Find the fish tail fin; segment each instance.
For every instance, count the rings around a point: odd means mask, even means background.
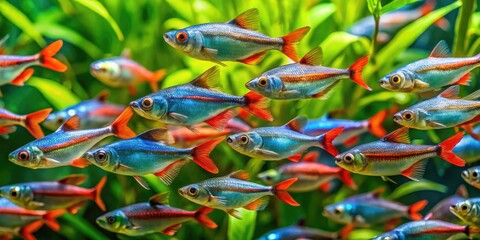
[[[111,132],[117,136],[124,139],[128,138],[132,138],[136,136],[135,132],[128,127],[128,123],[133,114],[133,112],[131,108],[126,108],[117,118],[112,124],[111,127]]]
[[[106,211],[106,208],[104,203],[101,197],[101,193],[103,188],[105,185],[107,178],[105,175],[98,183],[95,187],[96,188],[91,189],[91,197],[97,205],[102,211]]]
[[[19,234],[26,240],[35,240],[37,239],[31,234],[39,230],[44,224],[44,222],[42,221],[35,221],[21,228]]]
[[[408,209],[408,213],[411,219],[416,221],[421,220],[422,220],[423,216],[418,212],[421,211],[428,203],[429,202],[425,200],[421,200],[411,205]]]
[[[385,119],[387,115],[387,111],[386,110],[382,110],[376,114],[368,120],[369,125],[369,131],[374,135],[380,138],[385,137],[383,136],[387,135],[387,131],[383,128],[382,124]]]
[[[436,0],[426,0],[425,2],[419,9],[422,15],[425,15],[429,13],[434,10],[436,4]]]
[[[341,168],[339,173],[339,177],[342,182],[348,187],[354,190],[358,189],[356,184],[351,177],[350,172],[342,168]]]
[[[282,48],[282,52],[292,60],[297,63],[299,60],[298,54],[296,48],[296,43],[302,40],[303,37],[309,32],[310,28],[311,27],[303,27],[293,31],[287,35],[282,37],[284,41],[283,47]]]
[[[283,181],[272,187],[272,191],[274,195],[278,197],[279,199],[288,204],[294,206],[300,206],[300,204],[293,199],[291,195],[287,192],[287,190],[292,184],[296,182],[298,178],[291,178],[284,181]]]
[[[480,233],[480,229],[478,227],[474,226],[465,226],[465,228],[464,233],[469,237],[471,237],[472,233]]]
[[[348,69],[350,72],[350,77],[352,81],[353,81],[367,90],[371,91],[372,90],[365,82],[362,77],[362,72],[364,68],[368,62],[369,58],[369,56],[368,55],[361,58],[352,64]]]
[[[67,70],[67,66],[61,62],[57,59],[53,58],[53,57],[61,48],[63,44],[63,40],[58,40],[45,47],[38,55],[39,60],[42,66],[49,69],[60,72],[64,72]]]
[[[249,92],[243,96],[245,100],[246,104],[246,110],[260,118],[261,118],[268,121],[273,121],[273,117],[271,113],[268,108],[270,104],[270,99],[267,98],[257,93],[251,91]]]
[[[52,110],[51,108],[47,108],[33,113],[27,114],[25,120],[25,126],[30,133],[36,138],[40,138],[44,137],[44,134],[39,124],[46,119]]]
[[[463,166],[465,165],[465,161],[452,152],[452,151],[457,144],[462,138],[463,136],[463,132],[459,132],[442,142],[438,145],[439,149],[439,157],[450,163],[457,166]]]
[[[58,232],[60,230],[60,226],[56,219],[57,218],[62,215],[66,212],[64,209],[60,209],[58,210],[53,210],[46,213],[43,217],[44,221],[47,226],[53,230]]]
[[[152,76],[148,81],[153,92],[158,91],[158,82],[162,80],[165,76],[167,72],[168,71],[164,69],[160,69],[160,70],[155,71]]]
[[[219,172],[218,168],[209,156],[212,150],[222,141],[223,141],[224,137],[221,137],[214,139],[199,145],[192,149],[192,160],[201,167],[205,170],[211,173],[215,174]]]
[[[320,143],[327,152],[334,156],[338,155],[338,151],[335,147],[333,143],[333,140],[341,134],[344,128],[345,127],[337,127],[339,128],[335,128],[319,136],[320,142]]]
[[[208,207],[204,207],[206,206],[199,208],[194,214],[194,219],[195,217],[196,221],[208,228],[217,228],[218,226],[213,220],[208,217],[208,214],[213,211],[213,209]]]

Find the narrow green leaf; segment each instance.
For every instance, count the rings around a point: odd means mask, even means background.
[[[370,48],[369,47],[369,42],[366,38],[360,37],[350,34],[346,32],[334,32],[329,35],[321,44],[321,46],[324,50],[324,61],[326,66],[330,66],[331,62],[337,58],[340,54],[344,53],[346,48],[355,43],[359,43],[361,45],[366,49]]]
[[[376,230],[370,229],[357,229],[353,231],[352,231],[350,235],[348,237],[351,239],[371,239],[378,235],[382,234],[383,233]]]
[[[117,23],[111,16],[103,4],[96,0],[77,0],[75,1],[86,7],[106,20],[114,31],[116,33],[117,37],[120,41],[124,41],[124,37],[122,32]]]
[[[7,19],[24,32],[32,38],[36,42],[41,46],[45,46],[46,43],[41,34],[37,30],[34,26],[32,22],[19,10],[15,6],[11,5],[8,1],[0,1],[0,13]]]
[[[257,212],[255,211],[248,210],[241,208],[238,209],[238,214],[241,218],[240,220],[229,215],[228,218],[228,240],[238,240],[253,239],[254,230],[255,230]]]
[[[89,238],[90,239],[102,240],[106,240],[110,239],[108,237],[104,235],[83,218],[79,216],[70,214],[71,213],[64,213],[66,214],[62,215],[61,219],[64,220],[70,224],[68,225],[74,226],[77,231],[81,234]]]
[[[170,190],[170,188],[163,183],[158,177],[152,174],[150,174],[143,176],[143,177],[150,187],[153,190],[158,193],[169,192]]]
[[[27,81],[26,84],[35,87],[49,102],[53,106],[57,109],[62,109],[80,102],[80,99],[64,86],[54,81],[48,79],[36,77],[33,77]]]
[[[382,7],[380,14],[383,14],[392,11],[396,10],[403,7],[407,5],[415,2],[419,2],[421,0],[395,0]]]
[[[390,199],[397,199],[412,193],[420,191],[435,191],[443,193],[444,193],[449,189],[444,185],[440,184],[427,180],[423,179],[425,180],[418,181],[414,181],[408,182],[400,186],[393,191],[388,197]]]
[[[469,31],[472,16],[475,11],[475,2],[477,1],[471,0],[462,0],[462,6],[457,17],[455,29],[455,34],[453,50],[453,56],[464,56],[467,51],[467,45],[469,41],[468,34],[468,29]]]
[[[366,0],[367,2],[367,4],[369,12],[373,14],[375,11],[375,0]]]

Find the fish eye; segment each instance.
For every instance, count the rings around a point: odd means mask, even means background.
[[[351,163],[354,159],[354,158],[353,154],[349,153],[350,154],[346,154],[343,159],[346,163]]]
[[[404,111],[406,112],[402,113],[402,118],[408,121],[412,120],[414,115],[414,113],[410,111]]]
[[[272,177],[268,175],[266,177],[265,175],[265,180],[269,181],[272,180]]]
[[[266,78],[267,77],[260,77],[258,83],[259,86],[262,87],[263,87],[267,86],[268,82]]]
[[[20,151],[18,154],[18,158],[19,160],[24,161],[28,160],[29,157],[29,153],[26,151]]]
[[[239,139],[241,144],[247,144],[249,142],[249,138],[245,135],[244,135],[239,138],[241,139]]]
[[[95,158],[97,162],[102,163],[106,161],[107,159],[107,153],[103,150],[101,150],[95,153]]]
[[[334,214],[337,215],[341,215],[342,213],[342,209],[338,208],[335,208],[334,210]]]
[[[19,191],[18,187],[14,187],[16,188],[12,188],[9,193],[10,196],[15,198],[18,197],[19,193]]]
[[[395,74],[396,75],[391,76],[390,80],[393,84],[397,84],[400,83],[401,79],[399,75]]]
[[[111,216],[107,217],[107,222],[108,224],[112,224],[115,223],[116,219],[114,216]]]
[[[464,212],[468,212],[469,210],[469,206],[465,203],[461,205],[461,211]]]
[[[191,189],[190,187],[188,191],[190,195],[194,195],[198,192],[197,188],[193,187],[191,187]]]
[[[57,118],[57,122],[56,120],[57,124],[62,124],[64,120],[62,117]]]
[[[472,174],[472,178],[475,179],[479,178],[478,177],[478,172],[476,171],[475,170]]]
[[[181,31],[177,33],[176,36],[176,40],[181,43],[186,42],[188,40],[188,36],[186,32],[182,31]]]
[[[141,104],[143,109],[146,110],[150,110],[153,106],[153,99],[149,97],[145,97],[147,98],[142,99]]]

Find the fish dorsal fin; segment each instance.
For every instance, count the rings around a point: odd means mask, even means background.
[[[80,117],[77,115],[75,115],[70,118],[62,125],[61,125],[57,131],[63,131],[65,132],[74,130],[78,130],[80,127]]]
[[[305,217],[304,219],[303,217],[297,220],[299,221],[296,222],[296,226],[305,227],[306,225]]]
[[[246,11],[239,15],[234,19],[226,23],[231,24],[233,24],[245,29],[254,30],[258,30],[260,26],[259,14],[259,10],[257,8],[253,8]]]
[[[162,205],[169,205],[169,192],[164,192],[166,193],[160,193],[153,196],[149,199],[149,203],[151,206]]]
[[[474,92],[462,98],[462,99],[467,100],[478,100],[478,99],[480,96],[480,89],[478,90],[477,90]]]
[[[438,97],[440,97],[450,99],[458,99],[459,97],[459,86],[457,85],[455,85],[448,88],[439,94]]]
[[[321,47],[316,47],[308,52],[300,61],[301,64],[311,65],[314,66],[321,65],[323,62],[323,52]]]
[[[110,93],[109,94],[109,90],[106,89],[102,91],[97,95],[96,99],[101,102],[106,102],[107,99]]]
[[[439,58],[443,58],[450,57],[451,53],[447,43],[443,40],[441,40],[434,48],[430,54],[429,57]]]
[[[154,129],[146,131],[138,135],[137,137],[141,139],[150,141],[159,142],[163,142],[167,144],[172,144],[174,143],[174,139],[167,129],[159,128],[158,129]]]
[[[373,198],[378,198],[376,199],[380,198],[380,197],[385,191],[385,187],[381,186],[383,187],[379,187],[370,192],[370,193]]]
[[[459,186],[456,191],[456,195],[457,195],[464,198],[468,198],[468,194],[469,195],[467,190],[465,186],[465,184],[464,186],[463,184]]]
[[[307,122],[307,120],[305,117],[301,116],[297,116],[297,117],[291,120],[282,127],[284,127],[291,130],[298,132],[302,132],[302,129]]]
[[[317,159],[319,159],[319,152],[315,151],[311,151],[304,155],[304,157],[302,159],[303,162],[317,162]]]
[[[219,67],[218,66],[214,66],[203,73],[191,82],[191,84],[197,87],[205,88],[210,89],[218,88],[220,81]]]
[[[232,173],[228,175],[228,177],[236,179],[248,181],[249,180],[249,176],[248,172],[247,172],[243,170],[237,170],[239,171],[232,172]]]
[[[79,185],[83,183],[87,178],[87,176],[83,174],[74,174],[61,179],[56,182],[58,182],[62,184],[75,185]]]
[[[131,50],[127,48],[123,50],[121,54],[122,57],[130,59],[131,57]]]
[[[409,144],[410,142],[408,131],[409,130],[407,127],[403,127],[401,128],[396,130],[385,136],[382,140],[383,141],[387,142],[404,143]]]

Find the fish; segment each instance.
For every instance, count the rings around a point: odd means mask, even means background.
[[[478,189],[480,189],[480,181],[479,177],[480,173],[480,166],[474,166],[462,172],[461,176],[464,180],[466,182],[472,186]]]
[[[128,87],[131,94],[135,95],[137,91],[133,85],[143,82],[148,82],[153,92],[158,90],[158,82],[164,78],[167,72],[165,69],[162,69],[152,72],[130,58],[129,51],[125,51],[123,56],[101,59],[94,62],[90,65],[90,71],[91,75],[110,87]]]
[[[304,116],[300,116],[293,119],[284,125],[279,127],[266,127],[256,128],[246,132],[239,133],[229,136],[226,140],[230,147],[238,152],[251,157],[264,160],[277,160],[288,159],[294,162],[298,162],[301,158],[304,151],[313,146],[319,147],[324,149],[331,154],[335,156],[338,152],[331,142],[342,132],[343,127],[336,128],[318,136],[309,136],[302,133],[301,131],[307,120]]]
[[[451,239],[451,237],[460,233],[465,235],[470,238],[472,233],[478,233],[479,229],[474,227],[468,226],[463,226],[455,224],[437,220],[420,220],[406,223],[400,226],[389,232],[377,236],[372,240],[394,240],[398,239],[421,240],[444,240]]]
[[[371,176],[380,176],[385,180],[390,180],[387,176],[402,175],[412,180],[417,181],[422,178],[426,168],[427,158],[437,156],[450,163],[456,166],[465,166],[465,161],[454,154],[452,151],[456,144],[461,140],[463,133],[459,132],[437,145],[418,145],[410,144],[408,129],[404,127],[396,130],[387,135],[380,140],[355,147],[335,157],[335,163],[339,166],[354,173]]]
[[[85,152],[103,139],[111,135],[115,135],[121,138],[131,138],[137,135],[126,125],[133,113],[131,109],[127,108],[111,125],[103,128],[83,130],[79,130],[80,118],[77,116],[72,117],[63,124],[56,132],[31,142],[17,149],[9,154],[8,160],[20,166],[34,169],[43,168],[51,168],[69,165],[82,168],[90,164],[86,159],[82,158]]]
[[[102,91],[99,96],[93,99],[84,101],[56,112],[50,113],[43,123],[43,125],[51,130],[56,130],[67,120],[75,115],[80,116],[80,128],[85,129],[98,128],[103,127],[111,123],[122,113],[125,108],[126,107],[106,102],[109,92],[107,91]]]
[[[142,236],[146,234],[160,232],[172,236],[178,231],[183,223],[192,220],[194,220],[208,228],[217,228],[217,224],[207,216],[213,209],[206,207],[202,207],[194,212],[172,207],[168,205],[168,192],[166,193],[158,194],[150,198],[149,203],[138,203],[121,208],[107,213],[97,218],[96,223],[101,227],[112,232],[124,234],[130,236]]]
[[[435,47],[427,58],[410,63],[395,70],[379,80],[379,85],[388,90],[396,92],[423,93],[439,89],[444,86],[453,85],[469,85],[470,77],[470,71],[480,66],[480,54],[472,57],[460,58],[456,58],[450,57],[450,51],[446,42],[441,40]]]
[[[254,92],[250,92],[241,97],[231,95],[215,90],[219,83],[219,68],[216,66],[209,69],[201,75],[189,83],[184,84],[164,89],[131,102],[130,107],[139,115],[145,118],[161,122],[172,125],[189,126],[203,122],[218,130],[224,129],[230,119],[237,115],[232,109],[238,107],[244,108],[251,113],[265,120],[272,121],[273,117],[268,109],[270,100]]]
[[[210,61],[223,65],[222,61],[236,61],[248,64],[257,64],[262,60],[268,50],[279,50],[295,62],[299,61],[296,49],[296,43],[300,41],[309,31],[311,27],[303,27],[294,31],[283,37],[272,38],[256,31],[260,26],[258,9],[252,8],[239,15],[234,19],[225,23],[209,23],[191,26],[183,29],[169,31],[163,35],[165,42],[177,50],[189,56],[197,59]]]
[[[475,227],[480,227],[480,220],[479,216],[480,212],[480,198],[469,198],[462,201],[460,201],[450,206],[450,211],[461,220],[470,225],[477,226]]]
[[[463,127],[471,136],[477,139],[480,139],[480,137],[473,132],[472,128],[472,124],[480,121],[480,101],[476,100],[480,97],[480,89],[463,98],[459,98],[459,86],[457,85],[448,88],[436,97],[423,101],[412,106],[395,114],[393,118],[394,121],[399,124],[406,127],[424,130],[433,129],[441,129],[459,126]]]
[[[350,79],[357,84],[368,90],[372,89],[366,84],[362,78],[362,70],[368,62],[368,56],[363,57],[354,63],[347,69],[339,69],[322,66],[323,55],[321,47],[317,47],[308,52],[300,61],[272,69],[249,81],[244,85],[249,89],[262,95],[272,99],[289,100],[311,98],[326,99],[333,88],[343,79]]]
[[[304,221],[301,220],[295,225],[280,228],[272,230],[264,234],[256,240],[298,240],[302,239],[317,240],[333,240],[340,239],[339,234],[335,233],[328,232],[321,230],[304,226]]]
[[[455,147],[453,151],[456,155],[465,160],[467,163],[471,164],[479,160],[480,160],[480,154],[477,153],[480,152],[480,141],[476,139],[469,135],[465,135],[462,139]],[[476,135],[480,135],[480,126],[478,127],[473,128],[472,132]]]
[[[328,188],[331,180],[335,179],[339,179],[344,182],[345,185],[352,189],[357,189],[356,184],[350,176],[350,172],[342,168],[336,167],[331,167],[327,165],[316,162],[319,157],[318,152],[314,151],[311,151],[302,158],[301,162],[293,163],[288,163],[280,166],[275,169],[270,169],[264,172],[258,174],[258,178],[270,185],[292,178],[297,178],[298,180],[290,186],[289,191],[294,192],[309,192],[320,188],[323,189],[324,187]]]
[[[183,166],[191,159],[197,164],[205,170],[211,173],[218,173],[218,169],[213,161],[209,158],[209,154],[219,142],[223,141],[223,137],[218,138],[204,143],[192,148],[183,149],[172,147],[165,145],[171,143],[173,139],[166,129],[153,129],[140,134],[134,138],[119,141],[99,147],[86,153],[85,157],[89,162],[106,171],[112,172],[116,174],[132,176],[144,187],[149,189],[148,185],[141,176],[149,174],[154,174],[162,180],[165,184],[170,185],[176,177]]]
[[[264,210],[268,204],[269,200],[268,196],[275,196],[284,202],[292,206],[299,206],[299,203],[295,201],[287,191],[290,186],[298,179],[292,178],[273,186],[266,186],[255,183],[249,181],[248,173],[242,170],[238,170],[226,176],[213,178],[197,183],[185,186],[178,190],[180,195],[193,202],[208,207],[222,210],[234,217],[240,219],[236,208],[244,208],[250,210]]]
[[[433,207],[425,217],[424,220],[438,220],[455,223],[460,223],[460,220],[450,211],[450,207],[458,202],[463,201],[468,198],[468,193],[466,188],[464,185],[460,185],[457,190],[455,194],[449,197],[442,200]]]
[[[338,137],[334,139],[333,144],[338,145],[343,144],[348,146],[356,144],[358,142],[360,135],[366,132],[369,132],[378,137],[381,138],[387,134],[386,130],[382,126],[382,124],[385,119],[388,111],[384,110],[379,112],[373,116],[369,119],[361,121],[357,121],[344,119],[338,119],[328,118],[325,116],[319,119],[308,120],[302,130],[305,134],[313,136],[325,133],[326,132],[335,128],[342,127],[344,128],[342,132]]]
[[[0,198],[0,238],[5,239],[3,238],[9,239],[13,236],[18,235],[28,240],[34,240],[36,239],[32,234],[42,227],[45,224],[54,231],[60,231],[60,226],[56,219],[58,217],[62,215],[66,211],[60,210],[48,211],[30,210],[19,207],[5,198]]]
[[[26,81],[32,76],[34,72],[33,68],[29,68],[32,66],[40,66],[59,72],[65,72],[68,67],[58,60],[52,57],[61,49],[63,44],[63,40],[57,40],[46,47],[41,51],[37,54],[29,56],[0,55],[0,86],[4,85],[9,83],[10,84],[18,86],[23,86]]]
[[[34,182],[22,183],[5,186],[0,187],[0,196],[6,198],[15,204],[26,209],[33,210],[45,210],[47,211],[63,209],[68,211],[71,213],[77,213],[80,208],[85,205],[88,200],[94,201],[101,210],[105,211],[105,205],[101,198],[101,192],[106,182],[106,177],[103,177],[95,187],[91,189],[88,189],[77,186],[81,184],[86,180],[87,176],[82,174],[74,174],[56,181],[44,182]]]
[[[6,109],[0,107],[0,128],[4,130],[0,130],[0,135],[6,135],[12,133],[17,129],[12,126],[16,125],[24,127],[36,138],[41,138],[45,136],[39,124],[46,119],[49,114],[53,109],[49,108],[43,109],[29,114],[23,115],[14,114]]]

